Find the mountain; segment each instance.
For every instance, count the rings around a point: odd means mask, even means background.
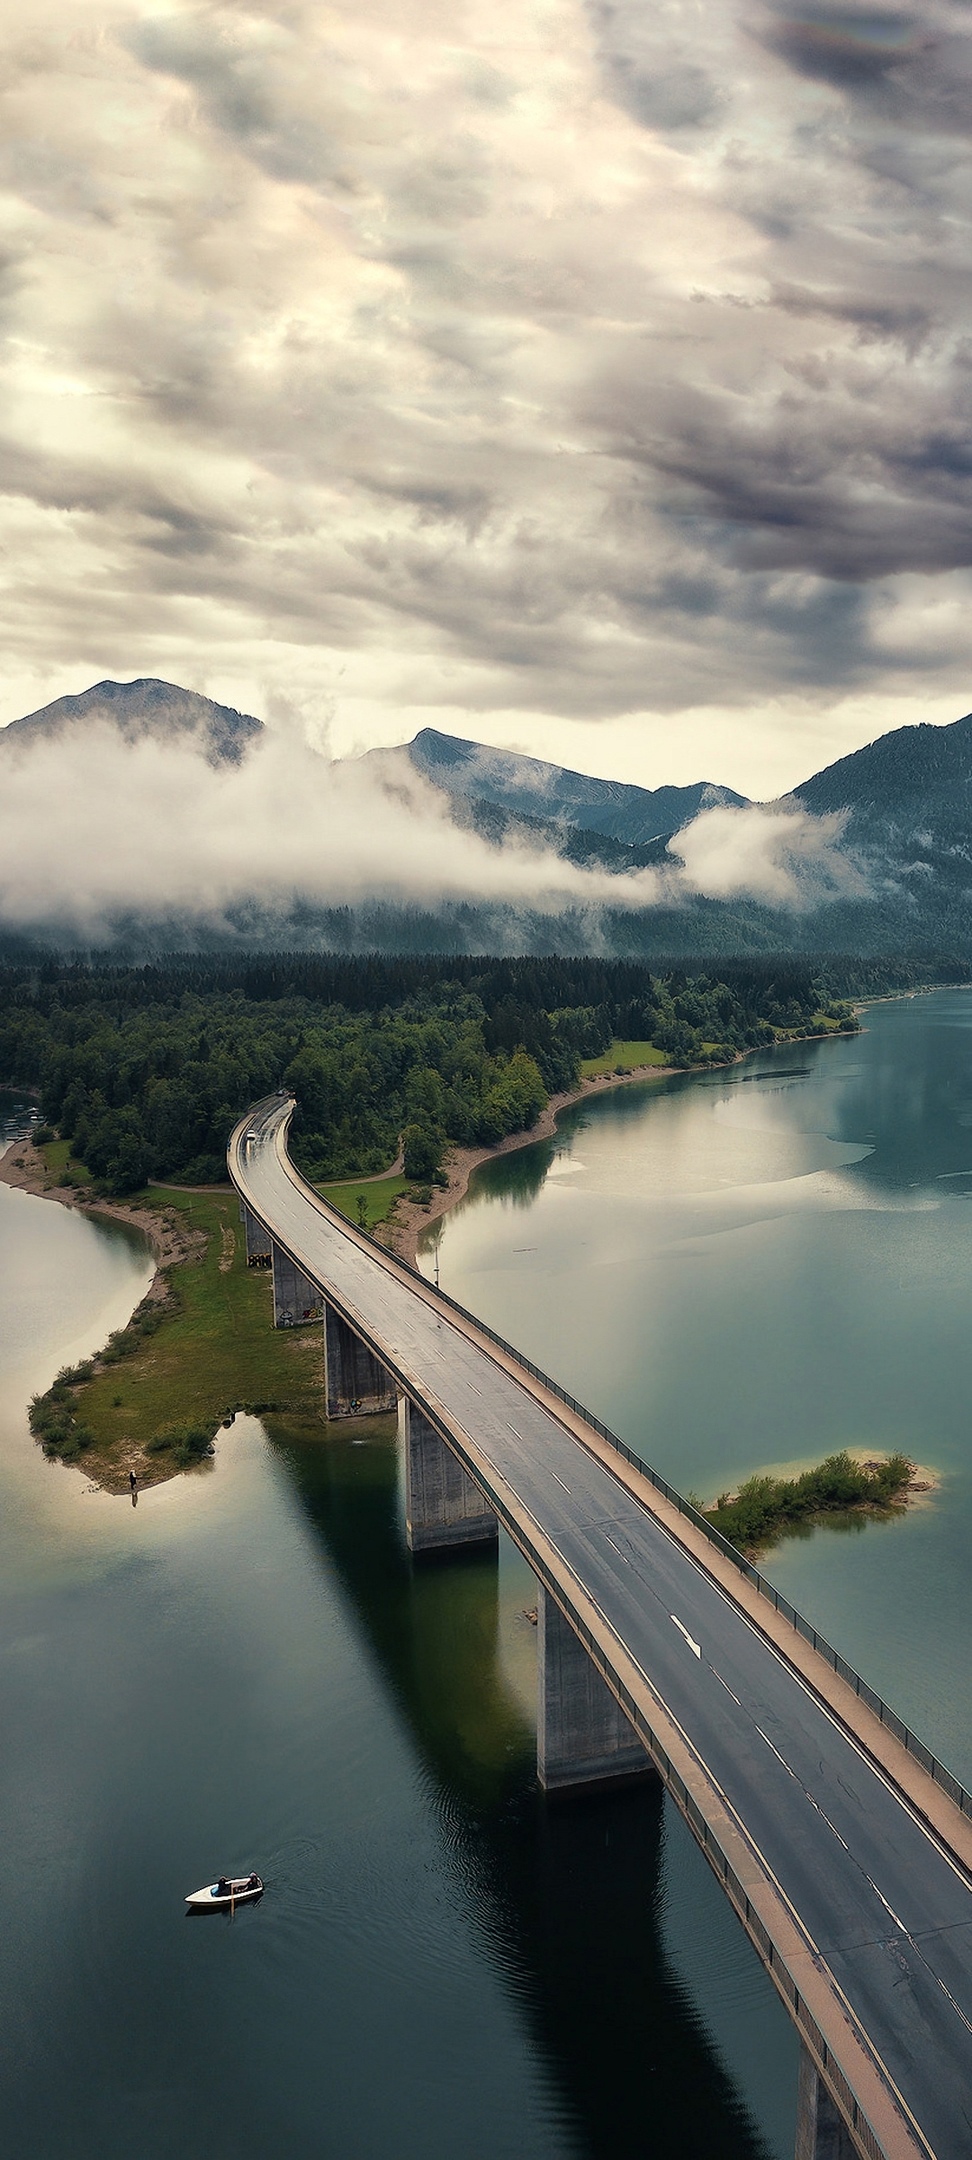
[[[759,811],[731,789],[706,783],[652,790],[584,775],[565,767],[425,729],[408,746],[370,752],[364,761],[379,784],[399,798],[405,826],[432,782],[454,823],[500,850],[554,851],[566,862],[622,875],[655,864],[670,868],[658,905],[634,909],[581,891],[560,915],[535,910],[520,893],[515,861],[503,902],[474,896],[415,905],[359,895],[354,907],[324,904],[309,891],[286,901],[245,884],[213,920],[184,902],[171,910],[161,901],[149,916],[135,891],[115,906],[105,934],[142,951],[229,944],[303,949],[608,952],[646,957],[785,952],[861,954],[972,952],[972,713],[949,726],[900,728],[806,779],[783,803],[818,817],[843,812],[843,831],[795,830],[793,862],[802,905],[780,906],[759,898],[760,819],[742,819],[739,832],[716,834],[716,876],[725,897],[703,897],[681,875],[678,835],[700,812],[719,804]],[[105,681],[0,728],[0,743],[11,757],[35,744],[84,739],[85,729],[107,722],[123,741],[188,746],[217,769],[238,766],[263,733],[261,721],[174,685],[144,678],[128,683]],[[0,927],[4,936],[75,944],[78,931],[55,910],[27,922],[18,902]],[[287,834],[281,833],[279,859],[286,882]],[[15,894],[20,873],[7,864],[7,883]]]
[[[599,779],[525,755],[491,748],[427,728],[419,732],[405,752],[417,772],[451,795],[493,804],[514,815],[582,829],[638,849],[674,833],[702,810],[722,803],[741,807],[746,799],[729,789],[706,782],[649,790],[630,784]]]
[[[669,835],[643,845],[631,845],[587,828],[514,811],[487,799],[457,794],[450,796],[453,822],[465,829],[472,830],[494,847],[513,843],[553,852],[565,861],[584,867],[599,867],[617,875],[664,861]]]
[[[794,790],[794,797],[816,816],[837,810],[848,813],[841,846],[857,858],[886,911],[889,937],[944,936],[967,947],[972,941],[972,713],[945,727],[923,724],[896,729],[814,775]]]
[[[896,729],[813,775],[792,792],[815,814],[848,808],[855,833],[862,838],[890,828],[901,833],[933,823],[937,831],[968,836],[972,819],[972,713],[945,727],[920,724]]]
[[[196,743],[211,765],[238,764],[253,740],[264,731],[260,720],[216,703],[206,697],[150,677],[125,683],[106,680],[77,695],[64,696],[45,707],[0,728],[0,748],[27,748],[43,741],[56,740],[87,725],[108,722],[129,744],[149,738],[174,744]]]

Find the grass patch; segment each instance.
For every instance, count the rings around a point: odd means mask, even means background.
[[[212,1436],[207,1426],[193,1427],[172,1427],[154,1436],[147,1444],[148,1453],[154,1456],[171,1454],[177,1466],[184,1467],[201,1460],[211,1447]]]
[[[410,1189],[410,1181],[402,1175],[385,1177],[374,1182],[352,1180],[317,1185],[316,1189],[322,1197],[353,1222],[369,1230],[388,1217],[397,1199]]]
[[[708,1520],[735,1546],[749,1552],[773,1541],[802,1522],[829,1512],[865,1507],[887,1512],[900,1501],[916,1466],[902,1453],[893,1454],[883,1462],[861,1465],[843,1450],[790,1480],[758,1475],[747,1481],[736,1495],[721,1495],[715,1506],[703,1510]]]
[[[321,1409],[321,1329],[273,1330],[270,1272],[247,1268],[236,1193],[193,1194],[150,1188],[138,1197],[138,1204],[177,1213],[206,1238],[203,1250],[170,1270],[171,1302],[165,1309],[144,1303],[126,1328],[115,1333],[95,1363],[102,1368],[92,1374],[91,1362],[63,1376],[32,1407],[30,1424],[47,1451],[69,1460],[84,1451],[86,1467],[108,1484],[124,1485],[130,1463],[150,1482],[199,1457],[229,1410],[277,1410],[319,1416]]]
[[[71,1157],[71,1144],[69,1140],[54,1139],[43,1144],[41,1151],[48,1177],[52,1183],[59,1186],[72,1185],[90,1185],[92,1176],[85,1166]]]
[[[626,1072],[643,1065],[663,1066],[668,1062],[666,1054],[650,1042],[638,1041],[614,1041],[601,1056],[581,1061],[581,1074],[586,1079],[621,1072]]]

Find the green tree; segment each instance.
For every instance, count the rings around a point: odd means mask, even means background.
[[[430,1127],[413,1122],[406,1126],[403,1135],[403,1165],[405,1176],[421,1183],[428,1182],[439,1168],[442,1152],[442,1138]]]

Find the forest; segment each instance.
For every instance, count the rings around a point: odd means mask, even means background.
[[[297,953],[235,957],[178,956],[142,965],[51,958],[0,967],[0,1084],[38,1088],[44,1121],[72,1143],[73,1154],[111,1194],[137,1191],[150,1177],[198,1185],[222,1179],[228,1130],[253,1101],[283,1085],[298,1098],[291,1144],[300,1167],[315,1180],[367,1174],[388,1166],[404,1133],[406,1175],[425,1182],[437,1176],[447,1143],[490,1144],[533,1125],[551,1093],[575,1087],[582,1059],[598,1056],[620,1039],[653,1043],[675,1067],[727,1062],[740,1052],[778,1039],[856,1026],[848,1007],[810,961],[755,959],[659,974],[639,963],[595,958],[339,957]]]

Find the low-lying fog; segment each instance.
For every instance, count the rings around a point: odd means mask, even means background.
[[[454,823],[448,798],[416,774],[406,759],[377,775],[367,761],[333,762],[283,734],[266,733],[240,766],[212,769],[195,746],[147,740],[126,745],[108,724],[76,737],[9,749],[0,772],[0,921],[9,928],[54,923],[92,941],[109,936],[116,917],[190,915],[218,928],[240,904],[285,912],[297,901],[328,906],[379,902],[428,906],[465,900],[518,905],[539,912],[679,904],[695,895],[724,899],[743,897],[798,910],[865,890],[860,872],[840,848],[841,818],[814,818],[795,804],[705,811],[678,835],[679,862],[622,875],[568,865],[550,848],[535,849],[516,839],[495,847]]]

